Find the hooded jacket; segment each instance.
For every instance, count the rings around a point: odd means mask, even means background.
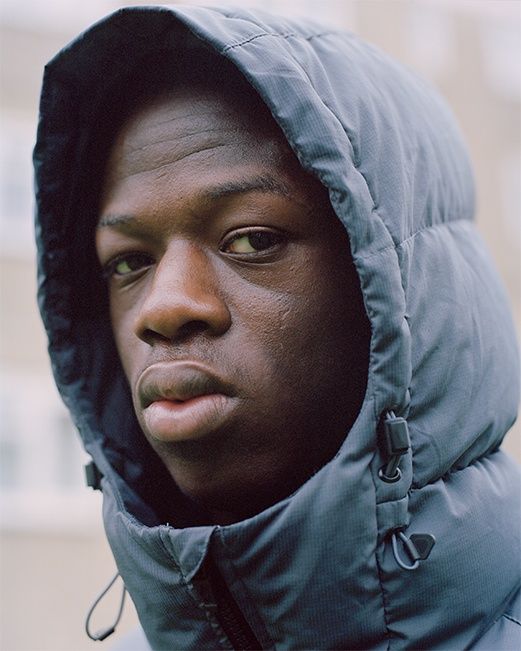
[[[511,649],[519,645],[519,476],[516,464],[499,447],[515,418],[519,395],[517,351],[505,294],[473,222],[474,198],[470,166],[458,131],[444,103],[428,85],[356,36],[308,22],[277,18],[261,12],[180,7],[125,8],[98,23],[58,54],[46,67],[41,100],[41,114],[35,153],[40,309],[47,329],[53,370],[60,392],[102,477],[105,528],[119,571],[134,601],[148,641],[155,650],[234,648],[205,589],[203,565],[211,548],[216,570],[262,649]],[[324,183],[335,211],[347,231],[372,331],[366,396],[358,417],[336,456],[291,496],[249,519],[225,526],[199,524],[139,431],[110,331],[104,289],[97,275],[92,238],[99,174],[91,147],[112,84],[155,48],[183,51],[205,47],[230,60],[264,100],[302,165]],[[380,469],[392,459],[393,450],[382,443],[381,419],[392,410],[399,421],[400,475],[396,482],[383,481]],[[423,545],[436,539],[428,558]]]

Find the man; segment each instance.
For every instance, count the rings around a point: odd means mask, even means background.
[[[519,634],[519,548],[517,467],[498,447],[515,414],[518,399],[516,346],[501,288],[473,225],[472,175],[457,131],[440,100],[413,76],[352,36],[242,11],[150,8],[120,11],[85,34],[49,65],[42,93],[42,118],[35,155],[39,208],[41,302],[57,381],[102,479],[105,524],[120,574],[135,602],[148,642],[153,649],[240,649],[515,648]]]
[[[245,518],[287,496],[334,456],[359,412],[367,375],[369,329],[350,255],[346,233],[332,211],[323,186],[303,170],[260,101],[214,68],[211,87],[202,80],[194,85],[193,69],[207,70],[212,62],[185,61],[183,66],[166,66],[164,54],[162,64],[176,82],[172,93],[157,97],[158,82],[148,83],[153,97],[124,126],[110,154],[101,201],[96,240],[98,258],[107,274],[113,331],[140,426],[183,493],[207,508],[209,518],[221,524]]]

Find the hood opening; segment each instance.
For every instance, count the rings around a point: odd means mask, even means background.
[[[153,525],[167,522],[179,527],[209,523],[207,514],[181,493],[163,464],[142,433],[135,417],[129,391],[117,353],[110,325],[107,292],[95,251],[94,234],[106,160],[117,133],[131,113],[146,100],[171,90],[173,77],[180,74],[186,77],[192,71],[190,83],[208,86],[223,84],[232,88],[244,111],[252,111],[251,97],[257,94],[235,65],[178,25],[169,36],[169,47],[148,42],[123,56],[109,51],[90,79],[84,70],[80,85],[61,87],[60,106],[53,106],[53,119],[64,134],[62,167],[55,172],[62,182],[61,195],[64,199],[58,220],[42,234],[55,254],[47,253],[47,262],[53,265],[53,287],[42,301],[42,309],[61,316],[59,323],[52,323],[51,352],[54,357],[57,379],[67,399],[87,446],[92,437],[100,443],[106,457],[116,474],[114,478],[127,510],[144,524]],[[258,119],[277,125],[269,112],[258,112]],[[109,64],[112,56],[117,56],[118,66]]]

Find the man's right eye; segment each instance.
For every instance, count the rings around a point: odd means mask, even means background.
[[[153,262],[150,256],[142,253],[127,253],[119,256],[109,261],[104,267],[103,272],[104,276],[108,279],[112,277],[127,277],[140,272],[149,267]]]

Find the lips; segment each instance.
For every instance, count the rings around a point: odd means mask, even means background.
[[[153,402],[157,400],[186,401],[199,396],[211,394],[221,394],[229,396],[233,396],[236,392],[233,386],[199,363],[184,361],[170,362],[157,363],[147,368],[138,379],[137,388],[142,407],[146,408]]]
[[[222,427],[237,404],[236,390],[231,384],[200,363],[187,361],[157,363],[147,368],[139,377],[136,388],[141,410],[141,423],[144,428],[153,438],[163,441],[172,441],[203,436]]]

